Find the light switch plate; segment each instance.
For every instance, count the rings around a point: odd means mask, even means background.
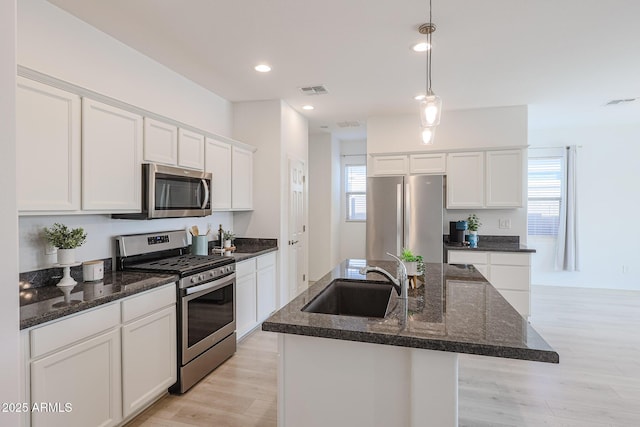
[[[502,229],[511,229],[511,220],[509,219],[499,219],[499,228]]]

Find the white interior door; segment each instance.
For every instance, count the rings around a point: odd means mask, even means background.
[[[289,159],[289,234],[288,238],[289,252],[289,301],[307,287],[307,280],[305,268],[305,250],[304,242],[305,232],[304,217],[305,195],[305,182],[304,163],[298,160]]]

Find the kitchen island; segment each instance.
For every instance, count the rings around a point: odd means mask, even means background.
[[[358,272],[365,265],[379,266],[395,275],[395,263],[384,261],[346,260],[262,324],[263,330],[279,333],[278,412],[279,426],[439,426],[457,426],[457,383],[458,353],[464,353],[551,363],[559,363],[559,356],[530,325],[473,266],[461,265],[427,264],[420,288],[410,289],[407,302],[392,294],[389,312],[383,319],[304,312],[303,308],[316,297],[336,278],[385,281],[382,276],[370,273],[366,278]]]

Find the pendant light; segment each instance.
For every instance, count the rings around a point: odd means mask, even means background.
[[[431,87],[431,63],[432,65],[431,54],[433,45],[432,42],[432,33],[435,32],[436,28],[432,21],[432,9],[431,0],[429,0],[429,22],[421,25],[419,29],[420,34],[427,34],[427,44],[432,47],[426,53],[426,95],[420,103],[420,112],[422,132],[422,142],[425,144],[434,144],[435,127],[439,126],[442,106],[441,98],[434,93]]]

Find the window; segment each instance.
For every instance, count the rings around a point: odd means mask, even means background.
[[[366,221],[366,165],[345,165],[345,180],[346,186],[345,190],[346,194],[346,221]]]
[[[553,157],[529,158],[528,165],[528,235],[549,236],[557,236],[560,214],[563,174],[563,158],[555,156]]]

